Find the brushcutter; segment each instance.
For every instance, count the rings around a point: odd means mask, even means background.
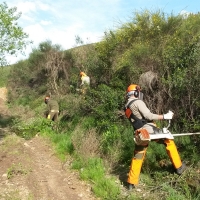
[[[196,135],[200,135],[200,132],[192,133],[185,133],[173,134],[167,129],[169,128],[171,124],[171,120],[169,120],[168,126],[161,129],[159,133],[151,134],[148,133],[146,129],[138,129],[135,133],[135,135],[134,140],[136,144],[141,145],[147,145],[150,141],[154,140],[165,139],[175,139],[173,138],[179,136]]]

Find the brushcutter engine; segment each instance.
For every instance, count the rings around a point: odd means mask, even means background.
[[[149,141],[151,140],[150,135],[146,129],[138,129],[137,131],[136,129],[134,140],[137,145],[141,145],[144,146],[148,145]]]

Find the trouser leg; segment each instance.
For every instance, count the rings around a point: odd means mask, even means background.
[[[177,149],[175,144],[173,140],[167,139],[165,139],[164,142],[166,146],[166,150],[169,157],[175,169],[177,169],[181,167],[182,166],[182,162]]]
[[[128,179],[127,182],[131,184],[137,185],[139,182],[139,178],[140,174],[143,161],[144,160],[147,148],[147,146],[140,146],[136,145],[133,158],[132,159],[132,160],[129,173],[128,175]]]
[[[52,120],[56,122],[58,119],[58,112],[54,112],[54,114],[52,118]]]
[[[56,112],[49,112],[48,117],[47,115],[47,119],[53,120],[55,113]]]

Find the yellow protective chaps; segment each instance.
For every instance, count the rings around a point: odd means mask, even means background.
[[[127,182],[131,184],[137,185],[139,182],[139,178],[141,170],[142,165],[146,154],[146,151],[148,146],[149,145],[145,146],[136,145],[133,158],[131,164]],[[182,166],[182,162],[181,160],[175,144],[173,140],[168,139],[164,139],[161,144],[163,144],[166,146],[166,150],[169,157],[175,169],[177,169]],[[156,142],[158,142],[157,140]]]
[[[147,146],[140,146],[136,145],[136,148],[134,152],[134,158],[133,156],[132,160],[129,173],[127,182],[131,184],[137,185],[139,181],[139,177],[141,170],[142,164],[146,154]]]
[[[181,160],[175,144],[173,140],[169,139],[165,139],[164,142],[164,143],[166,146],[166,150],[169,157],[175,169],[177,169],[181,167],[182,166],[182,162]]]

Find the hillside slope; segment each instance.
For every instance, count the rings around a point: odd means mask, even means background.
[[[1,164],[0,173],[0,199],[16,199],[25,200],[29,199],[38,200],[42,199],[43,200],[77,200],[81,199],[88,200],[95,200],[91,193],[91,187],[84,182],[80,181],[77,173],[70,170],[70,159],[64,164],[55,156],[51,144],[45,139],[38,135],[32,139],[27,141],[10,132],[1,122],[9,118],[9,112],[5,102],[6,100],[6,88],[0,88],[0,136],[1,134],[0,143],[0,166]]]

